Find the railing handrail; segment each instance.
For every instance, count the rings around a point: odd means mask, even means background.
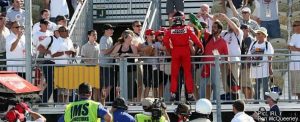
[[[277,53],[273,54],[259,54],[243,55],[233,55],[235,56],[227,55],[220,55],[217,57],[248,57],[265,56],[287,56],[285,57],[292,56],[300,56],[299,54],[286,54]],[[165,58],[171,58],[171,56],[143,56],[139,57],[102,57],[100,58],[104,60],[109,59],[117,59],[126,58],[131,59],[135,58],[142,59],[151,59],[156,58],[154,59]],[[99,59],[97,58],[91,58],[75,57],[71,57],[69,58],[36,58],[35,60],[41,61],[42,60],[68,60],[85,59]],[[0,59],[0,61],[23,61],[26,59],[24,58],[13,58],[9,59]],[[210,55],[201,55],[197,56],[191,56],[191,58],[199,58],[212,57],[216,57],[218,56]]]
[[[148,24],[147,21],[149,19],[151,11],[152,5],[153,7],[153,3],[154,2],[150,1],[149,7],[148,7],[146,15],[144,21],[141,32],[141,37],[144,37],[144,33],[146,29]],[[143,38],[142,38],[143,40],[145,39]]]
[[[77,7],[69,23],[68,27],[70,30],[69,36],[70,34],[71,36],[75,27],[74,24],[75,26],[78,21],[79,17],[80,14],[81,16],[83,9],[83,8],[87,3],[88,0],[83,0],[85,1],[81,4],[79,4],[77,5],[81,7]]]

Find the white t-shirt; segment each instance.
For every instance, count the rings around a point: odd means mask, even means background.
[[[60,52],[74,50],[73,43],[71,39],[69,38],[64,38],[66,39],[59,37],[57,41],[54,41],[51,47],[50,48],[51,53],[52,55],[58,52]],[[70,64],[68,60],[55,60],[55,64]],[[65,54],[61,55],[63,56],[53,57],[56,58],[63,58],[65,59],[70,58],[69,55]]]
[[[231,121],[232,122],[255,122],[251,116],[250,118],[250,116],[243,112],[240,112],[236,113],[234,117]]]
[[[295,46],[296,48],[300,48],[300,34],[293,34],[291,38],[291,41],[287,44],[290,46]],[[300,70],[300,63],[299,61],[297,62],[290,62],[290,70]],[[300,60],[300,56],[300,51],[291,51],[291,54],[295,55],[299,55],[299,56],[291,56],[291,60]]]
[[[38,32],[33,33],[33,42],[32,40],[33,46],[37,47],[42,40],[39,40],[39,37],[44,36],[49,36],[53,35],[53,33],[47,30],[46,32],[36,31]]]
[[[57,25],[54,23],[50,21],[49,20],[48,29],[50,31],[52,31],[52,34],[56,28]],[[32,33],[38,32],[40,29],[40,22],[38,22],[34,24],[32,29]]]
[[[22,9],[18,10],[13,9],[13,7],[12,7],[8,9],[6,14],[7,20],[8,21],[12,21],[10,22],[17,21],[19,22],[21,26],[25,26],[25,10]]]
[[[108,55],[106,55],[102,52],[101,51],[102,50],[110,49],[113,45],[113,41],[111,37],[103,36],[102,36],[100,40],[99,49],[100,49],[100,66],[105,67],[109,67],[111,66],[103,65],[103,63],[111,63],[114,61],[111,59],[101,59],[101,57],[109,57],[109,53]]]
[[[48,37],[41,41],[40,42],[39,44],[45,47],[46,50],[47,48],[51,42],[51,38],[49,35]],[[59,40],[57,39],[59,38],[55,38],[53,35],[52,38],[53,36],[53,41],[50,47],[49,48],[49,49],[51,52],[50,48],[54,46],[54,42]],[[45,55],[45,58],[51,58],[51,56],[52,55],[49,54]]]
[[[50,7],[50,12],[51,12],[50,16],[55,18],[56,17],[59,15],[65,16],[63,15],[69,15],[69,11],[68,6],[66,0],[51,0]]]
[[[14,33],[11,33],[6,39],[6,58],[9,59],[25,59],[25,36],[23,35],[20,39],[15,49],[16,50],[10,51],[12,44],[16,41],[17,37]],[[25,72],[25,66],[25,61],[7,61],[7,65],[24,65],[24,66],[12,67],[7,67],[7,70],[10,71],[21,72]]]
[[[256,63],[254,66],[252,62],[251,64],[250,73],[250,78],[261,78],[268,77],[269,75],[269,63],[267,62],[262,62],[260,63]],[[248,55],[255,54],[259,55],[260,54],[274,54],[274,50],[271,44],[272,43],[267,42],[268,46],[266,48],[266,42],[259,44],[257,44],[259,43],[255,41],[253,42],[252,42],[248,51]],[[267,61],[268,61],[268,56],[264,56],[260,57],[256,57],[256,59],[252,59],[252,60]],[[267,48],[269,49],[266,49]]]
[[[237,35],[233,32],[231,32],[223,31],[221,34],[223,38],[226,42],[228,45],[229,55],[232,56],[239,56],[241,55],[241,51],[240,46],[242,43],[243,36],[243,32],[240,28],[239,30],[239,35]],[[230,57],[230,60],[233,61],[240,61],[240,57]],[[238,42],[239,40],[239,44]]]
[[[2,31],[0,31],[0,53],[5,52],[6,52],[6,39],[10,34],[10,30],[8,28],[4,27]]]

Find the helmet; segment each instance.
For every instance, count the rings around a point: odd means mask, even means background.
[[[198,100],[196,103],[196,108],[195,109],[197,113],[204,114],[208,115],[211,114],[212,110],[212,106],[211,102],[207,99],[203,99],[205,98]]]
[[[183,115],[187,116],[191,115],[190,110],[187,104],[183,104],[182,103],[178,104],[177,108],[175,110],[175,114],[179,115]]]
[[[173,20],[173,25],[178,26],[183,25],[184,24],[185,16],[183,12],[182,11],[178,11],[173,15],[172,22]]]
[[[117,97],[114,102],[113,101],[112,107],[117,108],[118,108],[126,110],[128,109],[128,107],[125,102],[125,99],[121,97]]]
[[[275,92],[279,94],[277,95],[282,95],[282,91],[281,88],[275,85],[272,85],[270,89],[271,92]]]

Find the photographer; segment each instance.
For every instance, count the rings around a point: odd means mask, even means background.
[[[178,118],[178,121],[176,122],[188,122],[189,120],[189,116],[191,115],[190,111],[191,112],[188,105],[183,103],[179,103],[181,104],[178,104],[177,108],[174,110],[176,111],[174,111]]]
[[[166,107],[162,101],[163,100],[151,98],[145,98],[142,100],[142,104],[144,112],[139,114],[136,114],[135,117],[136,122],[143,122],[147,121],[158,122],[169,122],[169,118],[166,112]]]
[[[116,98],[112,105],[112,107],[110,111],[111,114],[112,112],[113,118],[113,122],[135,122],[135,119],[132,117],[134,116],[132,116],[126,112],[128,109],[128,107],[124,98],[120,97],[119,97],[117,98]]]

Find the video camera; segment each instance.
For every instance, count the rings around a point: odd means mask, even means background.
[[[166,104],[164,103],[164,99],[162,98],[158,98],[160,99],[155,99],[155,101],[153,103],[151,107],[152,119],[155,120],[159,120],[162,115],[162,109],[166,109]]]

